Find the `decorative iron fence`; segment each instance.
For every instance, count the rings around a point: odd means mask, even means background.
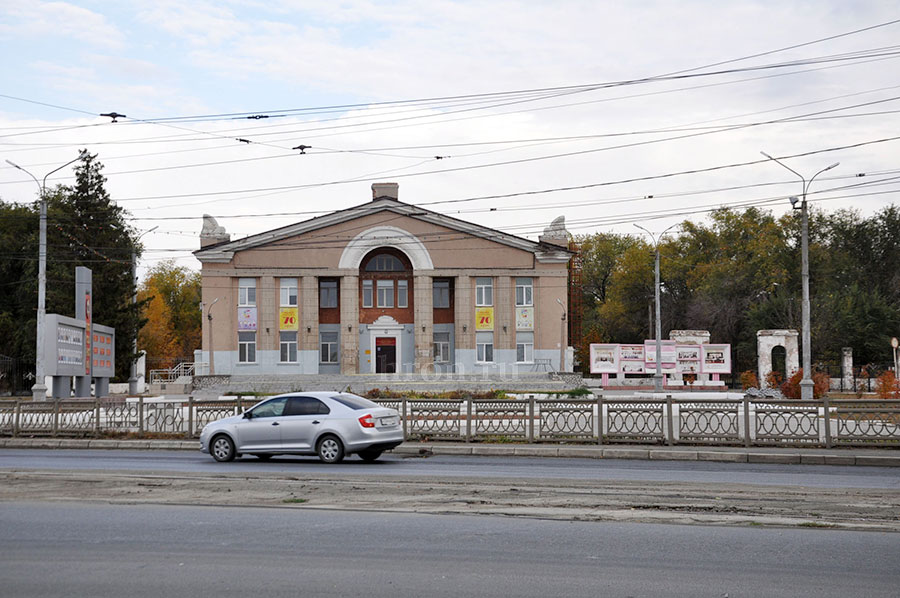
[[[543,398],[529,397],[517,399],[391,399],[375,401],[400,411],[406,439],[428,440],[615,443],[801,446],[883,446],[900,448],[900,400],[839,400],[797,401],[741,398],[725,399],[680,398],[670,395],[628,398],[602,396],[591,399]],[[38,402],[10,400],[0,400],[0,435],[73,437],[110,434],[196,438],[207,423],[239,413],[259,401],[260,397],[201,400],[104,399],[79,399]]]

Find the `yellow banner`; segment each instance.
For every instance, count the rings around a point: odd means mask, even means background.
[[[476,309],[476,326],[475,324],[476,331],[492,331],[494,328],[494,307],[480,307]]]
[[[284,307],[280,309],[280,322],[279,331],[298,331],[299,329],[298,307]]]

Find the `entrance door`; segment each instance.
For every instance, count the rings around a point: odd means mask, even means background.
[[[393,337],[376,337],[375,344],[376,373],[396,373],[396,347],[397,339]]]

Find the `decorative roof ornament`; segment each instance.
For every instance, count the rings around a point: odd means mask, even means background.
[[[568,232],[565,227],[565,216],[559,216],[552,221],[549,226],[544,229],[543,234],[539,236],[539,241],[543,243],[550,243],[555,245],[568,246]]]
[[[226,242],[230,241],[230,234],[227,233],[224,227],[219,225],[214,217],[208,214],[203,214],[203,226],[200,234],[201,244],[201,248],[213,244],[221,242]]]

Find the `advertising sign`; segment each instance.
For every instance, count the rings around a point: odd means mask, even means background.
[[[110,378],[115,376],[115,329],[105,326],[96,324],[93,326],[92,339],[92,362],[93,376],[99,378]]]
[[[619,369],[619,346],[614,344],[590,344],[590,369],[591,373],[618,373]]]
[[[257,331],[257,307],[238,307],[238,331]]]
[[[298,331],[299,329],[298,307],[283,307],[280,309],[279,320],[279,331]]]
[[[492,331],[494,328],[494,307],[478,307],[476,310],[476,318],[475,327],[476,331]]]
[[[521,307],[516,309],[516,330],[534,330],[534,307]]]
[[[633,360],[644,362],[644,345],[623,345],[620,346],[620,355],[619,353],[620,360],[626,361]]]
[[[702,372],[714,374],[731,373],[731,353],[729,344],[722,344],[716,345],[708,344],[702,346]]]
[[[677,350],[675,341],[667,340],[661,341],[661,373],[675,373],[676,369],[676,360]],[[650,372],[656,372],[656,341],[652,340],[647,340],[644,347],[645,355],[645,371]]]

